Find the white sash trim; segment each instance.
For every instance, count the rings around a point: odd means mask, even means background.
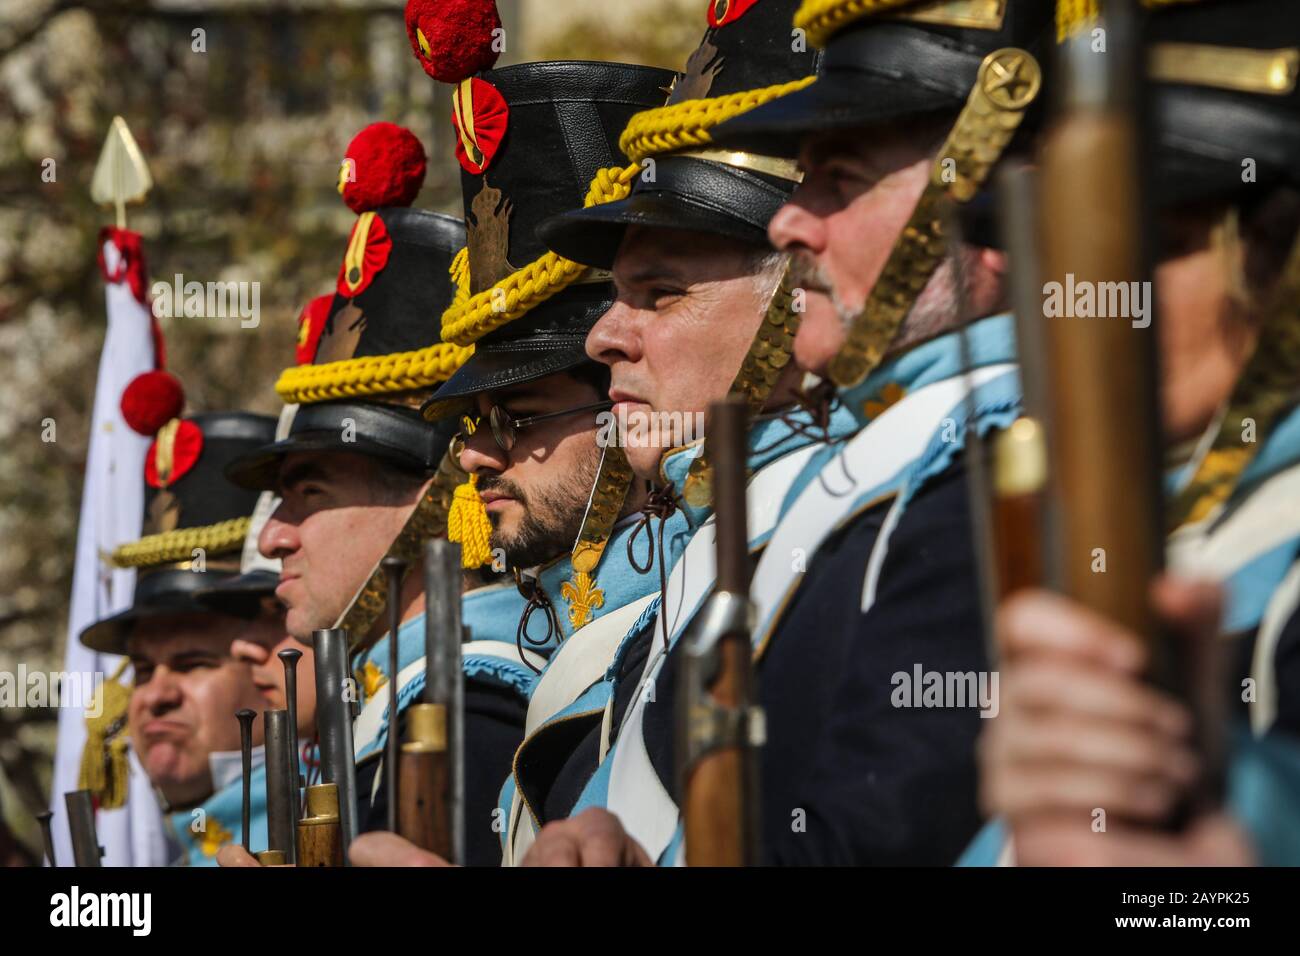
[[[1280,546],[1300,532],[1300,465],[1296,465],[1266,480],[1217,528],[1207,535],[1206,528],[1212,518],[1178,530],[1169,539],[1167,553],[1171,568],[1181,574],[1205,576],[1220,581],[1225,580],[1252,560]]]
[[[529,703],[525,728],[525,740],[546,722],[571,704],[605,673],[628,630],[659,592],[652,593],[604,615],[577,631],[558,646],[534,689]],[[536,835],[516,782],[511,805],[503,863],[508,866],[519,865]]]
[[[367,702],[354,722],[354,758],[368,745],[376,739],[383,726],[393,684],[390,680]],[[462,657],[473,655],[499,658],[519,663],[521,659],[515,646],[499,641],[481,640],[467,642],[461,647]],[[421,657],[401,670],[397,679],[398,695],[414,679],[425,671],[425,658]],[[545,665],[545,659],[532,652],[524,650],[525,659],[538,669]]]
[[[809,561],[828,537],[848,518],[860,495],[894,477],[925,451],[942,422],[971,390],[1016,370],[1015,363],[1003,363],[984,367],[927,385],[905,396],[862,429],[823,472],[837,462],[850,487],[840,487],[840,482],[814,480],[805,488],[780,523],[756,569],[750,591],[757,610],[756,647],[767,640],[791,594],[798,588],[803,576],[790,558],[799,549]],[[870,597],[874,601],[874,569],[878,574],[889,536],[883,531],[868,562]]]
[[[609,779],[607,809],[620,817],[626,830],[657,860],[675,833],[680,811],[653,769],[642,735],[643,710],[649,699],[644,686],[656,677],[664,661],[663,641],[657,638],[661,626],[657,620],[651,622],[657,636],[637,687],[636,693],[619,729],[620,746],[614,748]],[[694,613],[715,584],[715,523],[712,515],[691,539],[670,576],[661,613],[668,614],[669,632],[674,635],[688,622],[684,615]],[[752,542],[776,528],[787,491],[821,445],[808,445],[770,463],[751,477],[747,492],[748,535]],[[612,701],[606,706],[606,731],[612,722]],[[602,762],[608,751],[608,733],[602,735]]]

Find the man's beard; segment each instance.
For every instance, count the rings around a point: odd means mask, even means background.
[[[965,245],[960,251],[960,270],[957,259],[950,253],[944,256],[917,297],[890,345],[889,353],[894,353],[960,326],[959,305],[970,299],[973,273],[979,268],[979,251]],[[805,254],[796,254],[792,267],[792,284],[796,287],[823,293],[829,300],[846,333],[850,332],[863,309],[850,306],[843,299],[821,264]],[[960,298],[957,291],[959,274],[963,293]]]
[[[593,444],[590,453],[548,487],[536,489],[526,495],[519,484],[497,476],[482,475],[477,483],[480,492],[494,490],[513,498],[522,506],[524,514],[516,529],[508,535],[499,530],[500,516],[488,513],[494,529],[490,540],[491,548],[504,551],[507,566],[521,569],[543,564],[569,552],[579,535],[600,460],[600,449]]]

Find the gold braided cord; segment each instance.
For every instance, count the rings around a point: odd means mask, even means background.
[[[442,339],[460,346],[468,346],[484,336],[518,318],[580,279],[587,270],[586,266],[549,252],[476,295],[470,295],[470,275],[467,249],[453,259],[449,271],[456,289],[451,306],[442,315]],[[599,170],[591,183],[583,204],[584,208],[625,198],[641,168],[636,162],[626,167],[612,167]]]
[[[429,387],[446,381],[462,366],[472,353],[472,349],[445,343],[438,343],[421,349],[394,354],[358,357],[330,363],[295,366],[284,370],[275,386],[277,393],[285,403],[313,403],[336,399],[390,394]]]
[[[241,517],[206,526],[174,529],[119,546],[111,555],[111,563],[118,568],[149,567],[170,562],[191,559],[198,548],[210,556],[242,548],[252,520],[248,517]]]
[[[913,4],[917,0],[804,0],[795,15],[793,23],[794,27],[805,32],[808,42],[819,48],[823,48],[831,36],[846,24],[867,16],[890,11]]]
[[[817,79],[814,75],[781,84],[709,98],[690,100],[637,113],[630,120],[620,138],[620,147],[635,164],[648,157],[712,143],[710,130],[724,122],[771,101],[809,86]]]
[[[1056,15],[1057,37],[1058,42],[1063,42],[1096,20],[1099,14],[1098,0],[1057,0]],[[1197,2],[1202,0],[1142,0],[1142,5],[1149,9],[1154,9]]]

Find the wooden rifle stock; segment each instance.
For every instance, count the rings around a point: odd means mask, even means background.
[[[1054,550],[1050,572],[1059,575],[1059,589],[1074,600],[1145,639],[1149,655],[1148,679],[1190,706],[1197,721],[1197,744],[1209,770],[1170,822],[1176,827],[1193,805],[1214,799],[1220,777],[1212,649],[1172,639],[1153,610],[1149,588],[1164,566],[1165,543],[1158,327],[1148,270],[1140,128],[1142,63],[1135,4],[1109,0],[1101,4],[1101,22],[1108,47],[1103,55],[1091,49],[1093,33],[1086,31],[1061,46],[1062,107],[1041,148],[1039,173],[1043,279],[1059,284],[1061,313],[1044,319],[1050,416],[1048,435]]]
[[[307,787],[307,812],[297,823],[297,865],[301,867],[343,867],[344,856],[340,810],[339,791],[336,784],[324,783]]]
[[[1108,48],[1104,56],[1092,51],[1090,35],[1080,35],[1062,45],[1063,109],[1044,141],[1040,165],[1043,272],[1045,280],[1059,284],[1064,313],[1044,320],[1051,415],[1050,448],[1054,493],[1060,504],[1059,564],[1062,590],[1071,598],[1147,638],[1156,659],[1165,656],[1149,597],[1150,582],[1163,566],[1164,543],[1156,328],[1132,323],[1134,294],[1145,281],[1136,94],[1138,70],[1135,29],[1121,2],[1102,6]],[[1071,293],[1080,290],[1104,310],[1111,289],[1125,289],[1129,314],[1104,317],[1077,317]]]
[[[454,864],[465,863],[463,808],[463,770],[461,738],[463,681],[461,674],[461,646],[465,637],[461,619],[461,588],[460,547],[441,538],[427,541],[424,553],[426,597],[426,681],[422,700],[408,710],[407,736],[399,756],[400,796],[397,832],[406,839]]]
[[[710,445],[713,455],[717,579],[714,593],[699,613],[684,641],[677,743],[684,820],[686,862],[691,866],[744,866],[758,863],[757,751],[760,713],[755,709],[750,637],[753,611],[748,594],[750,574],[746,512],[747,407],[738,399],[713,404],[710,409]]]

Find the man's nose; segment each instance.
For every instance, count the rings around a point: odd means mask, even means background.
[[[780,208],[770,221],[768,229],[769,239],[774,248],[786,252],[796,252],[805,251],[814,255],[819,255],[826,250],[826,226],[824,218],[798,202],[792,200]]]
[[[261,555],[269,559],[281,559],[297,550],[300,545],[297,526],[285,520],[285,504],[282,502],[271,515],[258,536],[258,550]]]
[[[641,356],[640,340],[637,331],[636,310],[620,299],[611,306],[591,329],[586,340],[586,352],[590,358],[611,366],[620,361],[638,362]]]
[[[270,657],[269,649],[258,643],[239,638],[232,640],[230,649],[231,655],[237,660],[256,666],[264,665]]]
[[[471,474],[482,474],[486,472],[502,473],[506,470],[510,463],[508,454],[502,451],[494,439],[489,424],[484,419],[473,434],[465,436],[463,448],[459,457],[460,468]]]
[[[139,695],[143,706],[151,715],[159,715],[174,709],[180,705],[182,698],[182,693],[178,674],[165,666],[158,666],[153,671],[148,682],[142,685],[138,685],[132,690],[133,695]]]

